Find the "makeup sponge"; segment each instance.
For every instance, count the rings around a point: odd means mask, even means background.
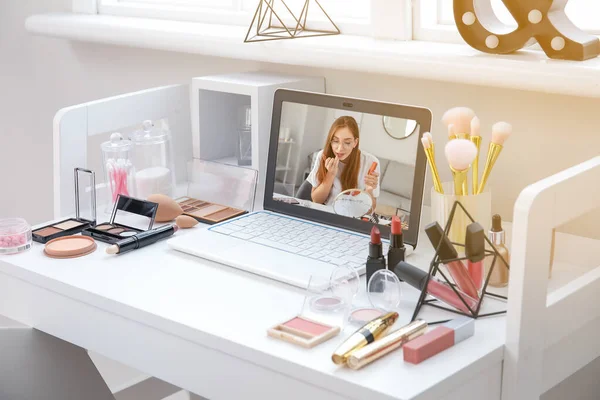
[[[158,208],[156,213],[155,222],[167,222],[171,221],[181,214],[183,214],[183,210],[180,205],[168,196],[161,194],[153,194],[148,197],[148,201],[154,202],[158,204]]]
[[[191,228],[198,224],[198,222],[195,218],[185,215],[179,215],[175,220],[176,223],[179,228],[186,229]]]

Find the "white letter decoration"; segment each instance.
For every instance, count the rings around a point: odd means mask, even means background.
[[[491,6],[491,0],[480,1],[476,0],[454,0],[454,15],[457,27],[462,37],[469,45],[482,52],[496,54],[505,54],[514,52],[526,46],[531,38],[535,38],[549,58],[580,61],[596,57],[600,54],[600,40],[576,27],[565,14],[565,10],[568,0],[502,0],[505,6],[518,24],[517,29],[513,30],[497,18]],[[493,33],[495,32],[510,32],[508,33]]]

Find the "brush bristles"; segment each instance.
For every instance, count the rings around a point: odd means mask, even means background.
[[[469,108],[465,107],[457,107],[449,110],[444,114],[442,118],[442,122],[447,126],[454,125],[455,132],[459,134],[470,134],[471,130],[471,121],[475,118],[475,114],[473,110]]]
[[[511,124],[504,122],[499,122],[494,124],[492,128],[492,143],[502,146],[511,135],[513,129]]]
[[[480,136],[480,132],[481,124],[479,118],[475,116],[471,121],[470,126],[471,124],[471,136]]]
[[[453,124],[449,124],[451,125],[448,125],[448,138],[451,140],[456,138],[456,131]]]
[[[428,141],[432,144],[433,144],[433,138],[431,133],[429,132],[425,132],[423,135],[423,137],[427,137]]]
[[[424,137],[421,138],[421,141],[424,149],[428,149],[431,148],[431,144],[428,139],[428,138],[424,136]]]
[[[450,166],[454,171],[463,171],[468,169],[477,155],[477,147],[470,140],[462,139],[456,139],[448,142],[445,148],[445,153]]]

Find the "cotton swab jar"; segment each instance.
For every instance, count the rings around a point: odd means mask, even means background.
[[[131,197],[136,197],[135,186],[135,170],[134,165],[131,159],[133,146],[132,142],[123,138],[120,133],[114,133],[110,135],[110,140],[101,144],[103,155],[103,161],[105,181],[107,196],[106,212],[110,212],[113,208],[115,202],[119,195]]]
[[[175,174],[171,135],[166,119],[154,121],[147,120],[143,122],[142,129],[135,132],[132,137],[132,141],[134,146],[133,158],[136,169],[136,190],[138,198],[145,199],[154,194],[162,194],[170,197],[174,197],[175,185]]]

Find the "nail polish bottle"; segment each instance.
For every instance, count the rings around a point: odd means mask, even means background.
[[[507,262],[505,263],[510,263],[510,254],[508,249],[505,244],[505,232],[502,227],[502,220],[500,215],[497,214],[492,217],[492,227],[489,233],[489,238],[496,248],[501,257],[496,258],[496,264],[493,269],[492,273],[488,284],[494,287],[504,287],[508,285],[509,281],[509,271],[506,265],[503,261],[502,258]],[[494,257],[486,257],[486,276],[489,273]]]

